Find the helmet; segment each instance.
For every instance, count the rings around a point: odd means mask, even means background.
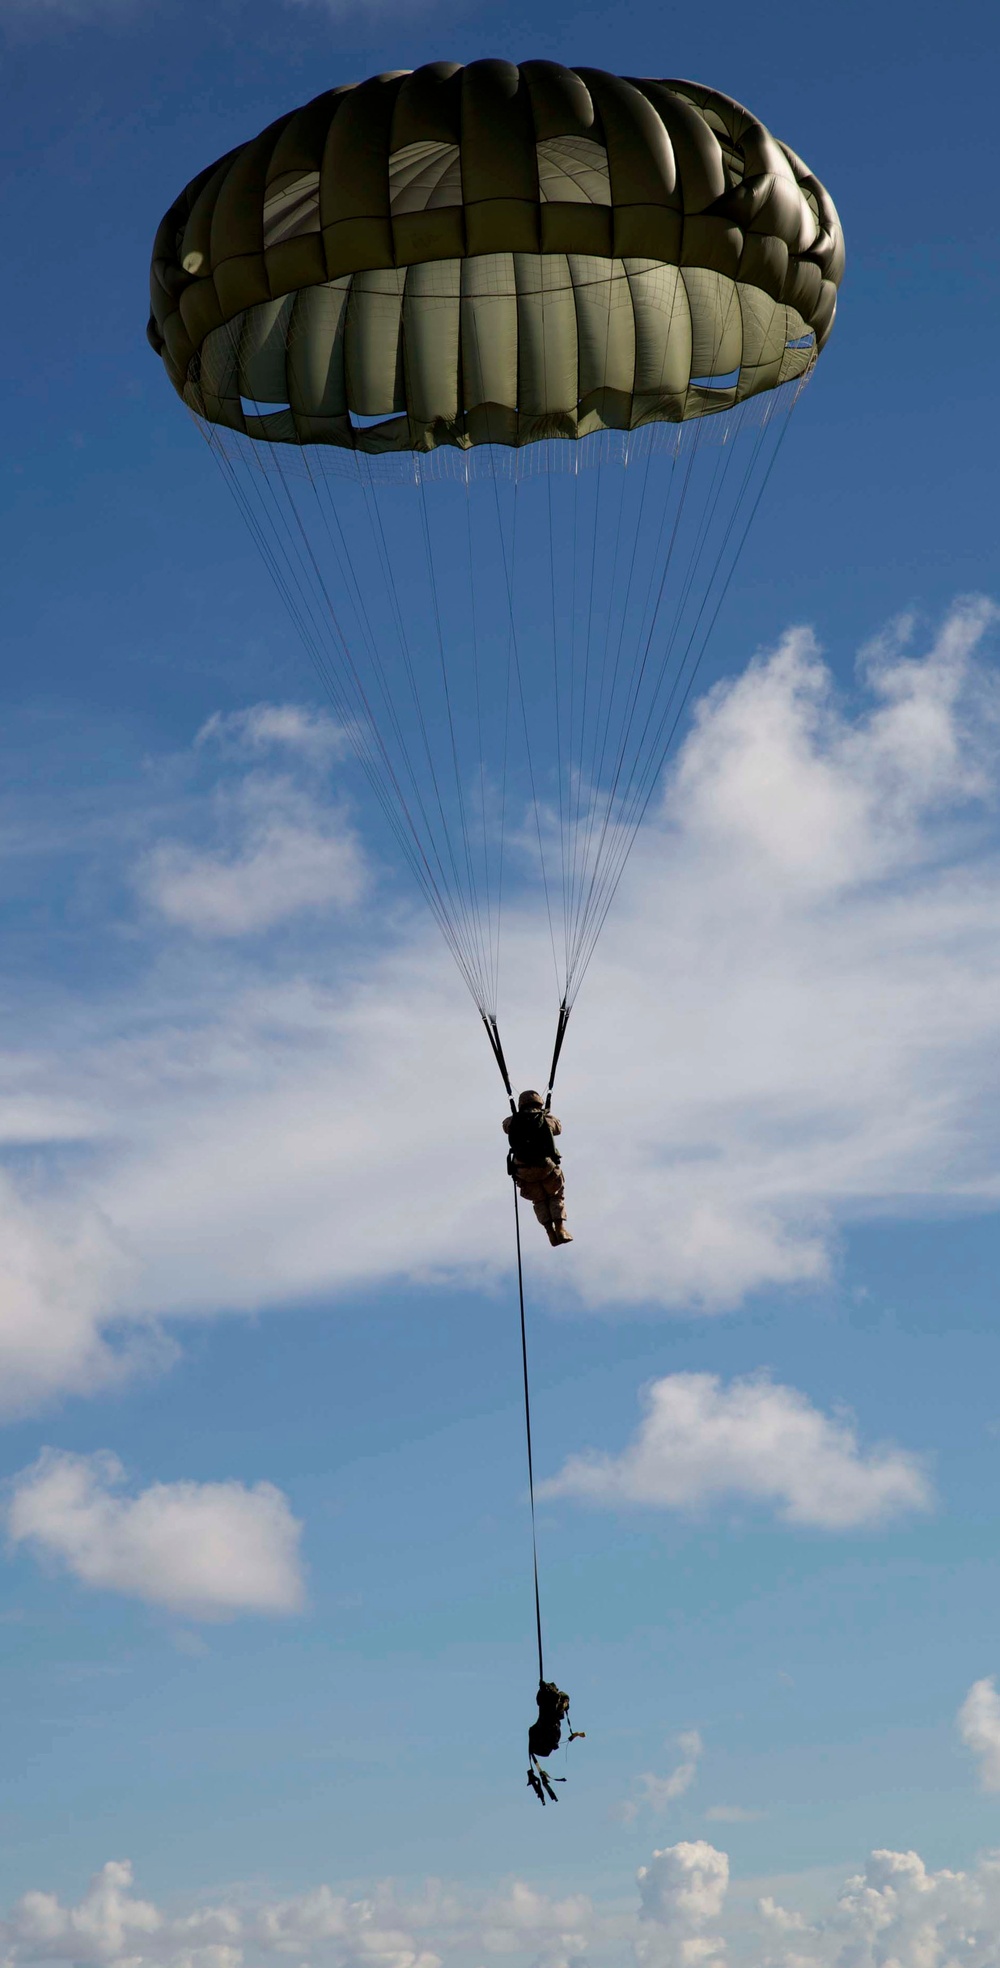
[[[531,1107],[543,1107],[543,1102],[539,1092],[532,1090],[525,1090],[519,1095],[518,1108],[522,1110]]]

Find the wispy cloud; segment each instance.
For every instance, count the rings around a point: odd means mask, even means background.
[[[772,1504],[787,1523],[837,1531],[879,1524],[901,1513],[929,1507],[931,1487],[916,1455],[891,1447],[862,1451],[852,1423],[823,1414],[798,1391],[763,1378],[734,1380],[726,1387],[716,1375],[685,1373],[655,1381],[644,1394],[644,1416],[634,1440],[617,1456],[593,1452],[570,1457],[561,1472],[542,1486],[542,1495],[569,1497],[598,1505],[690,1509],[729,1497]]]
[[[711,1311],[752,1291],[824,1278],[839,1226],[854,1215],[996,1208],[1000,1195],[1000,920],[996,911],[1000,758],[992,673],[975,658],[994,620],[988,604],[961,604],[922,655],[892,638],[865,655],[857,706],[839,700],[808,632],[798,631],[702,703],[659,810],[643,830],[566,1045],[560,1079],[570,1216],[577,1239],[550,1266],[551,1288],[581,1306],[649,1305]],[[21,1049],[4,1077],[18,1094],[1,1139],[12,1147],[0,1209],[21,1268],[0,1313],[0,1381],[5,1404],[92,1385],[117,1368],[109,1335],[158,1317],[273,1305],[395,1277],[488,1282],[510,1266],[496,1079],[479,1026],[432,928],[419,915],[353,908],[348,939],[339,916],[362,877],[349,826],[320,789],[326,725],[313,746],[309,714],[257,705],[198,748],[223,776],[145,849],[143,915],[116,928],[147,961],[122,994],[48,996],[37,1025],[25,1000]],[[544,913],[525,900],[512,906],[505,936],[505,1040],[515,1071],[532,1083],[551,1041]],[[920,1489],[912,1467],[851,1451],[831,1420],[806,1417],[861,1512]],[[278,775],[259,763],[258,740],[302,761]],[[811,1509],[800,1486],[773,1493],[785,1514]],[[76,1286],[67,1247],[90,1253]],[[288,950],[277,921],[309,937]]]
[[[703,1749],[702,1738],[697,1730],[683,1731],[676,1737],[676,1747],[681,1759],[667,1775],[660,1775],[650,1772],[643,1772],[634,1779],[634,1796],[621,1806],[618,1815],[626,1822],[634,1822],[643,1808],[656,1815],[661,1814],[688,1792],[696,1776]]]
[[[196,748],[214,745],[224,752],[256,756],[280,749],[319,764],[346,757],[349,747],[348,736],[340,725],[325,711],[291,702],[282,703],[260,702],[231,713],[216,712],[201,726],[194,741]]]
[[[222,844],[207,848],[165,841],[149,851],[138,866],[137,884],[143,899],[172,924],[206,937],[241,937],[258,934],[306,911],[346,909],[358,901],[364,886],[364,862],[356,836],[343,819],[324,810],[316,798],[276,775],[252,774],[232,790],[220,791],[213,804],[213,820]]]
[[[247,1613],[287,1614],[300,1609],[305,1595],[298,1549],[301,1531],[284,1495],[269,1483],[189,1482],[156,1483],[132,1497],[124,1493],[125,1471],[113,1454],[82,1456],[48,1449],[12,1482],[4,1515],[9,1539],[67,1570],[84,1585],[116,1592],[188,1616],[216,1619]]]

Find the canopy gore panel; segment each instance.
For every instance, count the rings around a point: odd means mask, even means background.
[[[834,203],[800,159],[728,96],[684,82],[630,79],[543,62],[439,64],[326,92],[198,176],[160,224],[152,265],[150,337],[180,395],[203,419],[272,443],[329,445],[372,452],[529,443],[709,415],[806,374],[831,331],[844,259]]]

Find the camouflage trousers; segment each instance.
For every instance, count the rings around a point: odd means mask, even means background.
[[[562,1169],[551,1160],[536,1166],[514,1165],[514,1177],[521,1197],[532,1204],[535,1215],[554,1241],[562,1241],[565,1230],[565,1209],[564,1205],[565,1183]]]

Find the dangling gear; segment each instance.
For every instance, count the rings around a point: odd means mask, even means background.
[[[542,1805],[546,1805],[547,1798],[552,1801],[558,1801],[548,1774],[545,1770],[540,1767],[529,1765],[527,1776],[527,1781]],[[565,1781],[565,1778],[557,1778],[553,1781]]]
[[[537,1695],[538,1717],[530,1726],[528,1735],[529,1761],[527,1781],[544,1807],[547,1799],[559,1801],[552,1787],[553,1782],[563,1782],[564,1778],[551,1779],[542,1767],[537,1759],[550,1756],[559,1746],[563,1721],[568,1725],[569,1741],[585,1738],[585,1732],[573,1730],[569,1720],[569,1696],[554,1683],[542,1680]]]

